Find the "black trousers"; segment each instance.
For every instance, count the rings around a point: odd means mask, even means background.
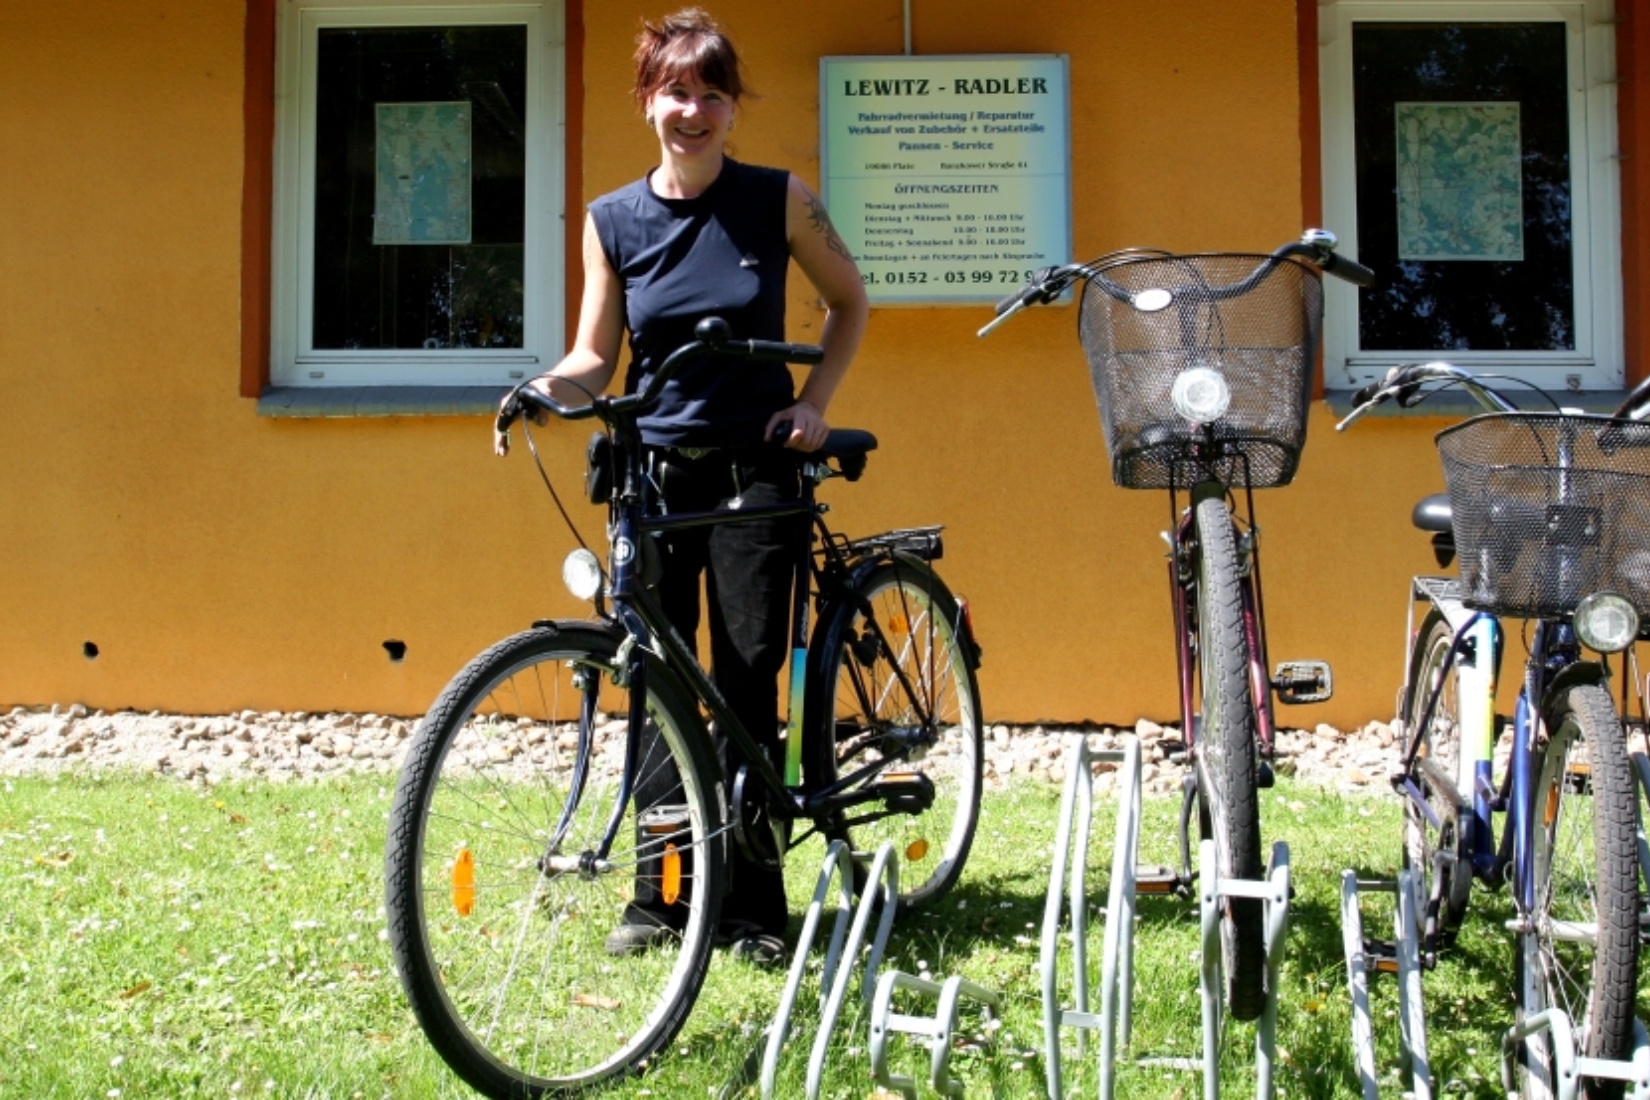
[[[685,641],[696,649],[702,608],[708,613],[711,678],[740,722],[777,765],[779,752],[779,677],[788,654],[791,603],[797,557],[809,529],[803,516],[683,529],[662,538],[663,573],[657,592],[667,618]],[[677,514],[729,507],[770,505],[799,498],[798,464],[790,453],[768,448],[719,449],[694,458],[670,448],[653,448],[650,466],[666,513]],[[741,923],[773,935],[783,935],[788,915],[781,871],[747,859],[731,841],[730,886],[722,907],[722,926],[734,932]],[[661,901],[644,864],[638,876],[636,898],[629,917],[680,923]],[[656,804],[678,780],[651,770],[638,777],[637,805]],[[728,741],[719,736],[717,747],[725,772],[729,772]]]

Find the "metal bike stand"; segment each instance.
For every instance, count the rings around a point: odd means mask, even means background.
[[[1582,1079],[1586,1077],[1621,1080],[1630,1084],[1632,1100],[1650,1100],[1650,1037],[1641,1021],[1634,1021],[1634,1053],[1630,1060],[1604,1060],[1579,1055],[1576,1050],[1573,1026],[1568,1013],[1553,1007],[1509,1028],[1502,1041],[1502,1078],[1504,1087],[1511,1093],[1516,1090],[1516,1067],[1518,1046],[1530,1036],[1546,1031],[1551,1045],[1556,1078],[1556,1100],[1575,1100]]]
[[[1631,1058],[1623,1060],[1596,1059],[1579,1054],[1576,1047],[1573,1023],[1564,1009],[1550,1008],[1514,1025],[1504,1034],[1502,1044],[1502,1080],[1509,1093],[1515,1089],[1518,1048],[1529,1037],[1545,1031],[1549,1036],[1556,1079],[1556,1100],[1575,1100],[1582,1079],[1590,1077],[1625,1081],[1630,1087],[1633,1100],[1650,1100],[1650,1035],[1641,1019],[1634,1022],[1634,1048]],[[1641,750],[1630,753],[1638,786],[1646,798],[1650,798],[1650,761]],[[1646,837],[1641,812],[1637,840],[1641,874],[1650,882],[1650,843]]]
[[[895,1032],[922,1036],[931,1054],[930,1082],[935,1092],[948,1097],[963,1097],[963,1084],[949,1076],[949,1062],[953,1049],[953,1038],[964,997],[981,1005],[988,1020],[1001,1006],[1001,995],[954,975],[939,983],[892,969],[878,979],[872,1003],[869,1046],[873,1078],[883,1089],[897,1091],[908,1100],[916,1100],[915,1078],[891,1073],[887,1063],[888,1036]],[[904,1014],[893,1012],[892,999],[896,990],[905,990],[936,998],[937,1006],[933,1017]]]
[[[1255,1044],[1256,1095],[1259,1100],[1270,1100],[1273,1094],[1278,994],[1287,929],[1290,892],[1289,847],[1282,841],[1274,843],[1268,876],[1263,881],[1221,878],[1213,839],[1201,841],[1199,886],[1202,932],[1202,956],[1200,974],[1204,1044],[1202,1068],[1205,1100],[1217,1100],[1219,1093],[1219,1048],[1223,1022],[1222,957],[1219,900],[1223,897],[1254,898],[1264,902],[1264,937],[1266,956],[1267,994],[1264,1008],[1257,1025]]]
[[[1062,1098],[1061,1027],[1077,1027],[1079,1056],[1086,1054],[1087,1030],[1100,1030],[1100,1097],[1111,1098],[1119,1029],[1123,1048],[1129,1046],[1132,1004],[1136,858],[1140,825],[1141,763],[1139,741],[1130,737],[1122,750],[1092,750],[1086,737],[1067,752],[1067,773],[1058,821],[1054,855],[1043,920],[1040,952],[1048,1097]],[[1086,959],[1087,930],[1086,865],[1093,804],[1092,762],[1120,763],[1119,796],[1105,927],[1099,1013],[1090,1012]],[[1058,950],[1062,904],[1069,879],[1075,1009],[1061,1010],[1058,998]],[[1075,822],[1076,844],[1070,843]]]
[[[1399,997],[1400,1071],[1411,1084],[1407,1092],[1417,1100],[1432,1100],[1432,1085],[1426,1035],[1419,952],[1420,877],[1406,868],[1395,880],[1360,881],[1350,869],[1342,873],[1341,907],[1343,940],[1352,1003],[1353,1051],[1364,1100],[1378,1100],[1378,1087],[1369,996],[1369,954],[1363,935],[1359,898],[1360,888],[1395,894],[1394,956]]]
[[[809,1058],[806,1096],[811,1100],[818,1095],[827,1049],[874,910],[880,909],[879,920],[866,963],[861,990],[862,999],[869,1004],[898,905],[898,860],[891,842],[886,842],[876,850],[858,906],[853,906],[853,860],[846,843],[834,839],[829,845],[806,916],[777,1011],[769,1027],[760,1076],[760,1095],[766,1100],[773,1097],[779,1057],[790,1029],[792,1016],[825,905],[833,883],[837,886],[836,914],[821,974],[821,1016]]]

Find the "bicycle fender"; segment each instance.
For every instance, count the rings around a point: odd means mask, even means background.
[[[1562,705],[1569,690],[1577,686],[1606,685],[1608,678],[1607,671],[1601,662],[1591,661],[1579,661],[1564,668],[1552,678],[1542,699],[1541,712],[1544,723],[1550,728],[1554,725],[1558,708]]]
[[[615,639],[615,643],[621,642],[625,636],[625,632],[619,624],[610,620],[596,619],[542,619],[533,621],[530,627],[534,630],[540,630],[555,634],[575,629],[580,630],[594,631],[608,635]]]

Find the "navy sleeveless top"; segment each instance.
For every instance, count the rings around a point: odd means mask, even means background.
[[[654,193],[645,178],[594,200],[589,208],[602,249],[624,287],[626,321],[632,358],[626,373],[625,392],[636,392],[670,352],[693,339],[697,322],[714,315],[727,321],[735,338],[784,340],[786,280],[789,258],[786,223],[789,172],[745,165],[727,158],[717,179],[702,194],[690,199],[667,199]],[[639,421],[645,443],[690,447],[733,447],[759,444],[769,417],[794,402],[792,378],[785,364],[706,355],[685,363],[663,390],[660,403]]]

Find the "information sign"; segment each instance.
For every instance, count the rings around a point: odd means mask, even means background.
[[[999,300],[1024,282],[1034,269],[1070,260],[1070,168],[1067,59],[1052,55],[822,57],[821,62],[824,198],[837,229],[856,258],[873,304],[970,303]]]

